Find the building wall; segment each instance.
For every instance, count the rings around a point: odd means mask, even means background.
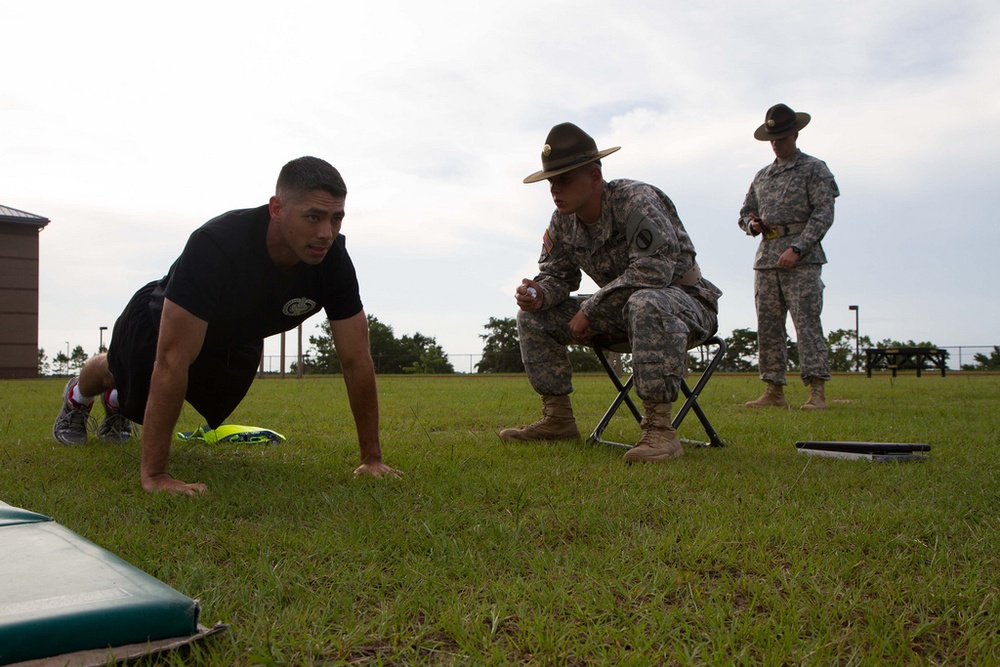
[[[21,378],[33,378],[38,376],[38,296],[39,282],[38,263],[39,255],[38,228],[33,225],[0,222],[0,379]]]

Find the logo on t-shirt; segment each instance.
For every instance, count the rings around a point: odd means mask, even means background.
[[[283,307],[282,311],[284,315],[292,317],[300,316],[311,312],[316,308],[316,304],[313,300],[303,297],[289,300]]]

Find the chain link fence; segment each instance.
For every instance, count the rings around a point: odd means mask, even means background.
[[[975,355],[980,354],[989,357],[995,346],[991,345],[965,345],[961,346],[943,346],[939,348],[948,351],[948,371],[960,371],[962,367],[976,364]],[[446,356],[452,364],[456,374],[477,374],[477,365],[483,358],[483,354],[450,354]],[[261,368],[263,373],[267,375],[281,375],[281,355],[264,355]],[[284,373],[296,376],[296,359],[295,355],[286,355]],[[376,355],[373,358],[377,373],[382,366],[391,366],[393,359]],[[859,372],[864,372],[863,354]],[[516,359],[519,355],[511,353],[511,357]]]

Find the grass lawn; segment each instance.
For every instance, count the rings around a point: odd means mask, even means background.
[[[536,420],[541,405],[523,377],[380,377],[383,441],[387,463],[404,471],[402,479],[353,479],[359,453],[341,379],[260,380],[230,421],[281,431],[289,440],[278,446],[174,443],[171,472],[183,480],[207,482],[210,493],[197,499],[145,494],[138,485],[138,442],[65,447],[50,437],[63,380],[0,381],[0,501],[47,515],[202,603],[204,625],[226,622],[229,630],[186,652],[166,656],[164,664],[206,665],[613,664],[745,665],[1000,664],[1000,463],[1000,377],[965,373],[948,376],[838,376],[827,386],[831,409],[823,413],[743,409],[742,402],[758,396],[763,385],[751,376],[716,376],[701,401],[728,448],[689,448],[683,458],[663,464],[625,466],[619,449],[578,443],[510,444],[496,438],[498,429]],[[927,443],[933,447],[927,462],[877,463],[810,457],[796,453],[796,440],[848,440]],[[582,432],[593,427],[614,393],[606,377],[578,376],[574,404]],[[636,440],[638,427],[622,416],[606,432],[610,439]],[[681,429],[683,437],[703,436],[693,413]],[[178,427],[190,431],[201,419],[188,406]],[[797,382],[788,388],[795,406],[805,401],[807,391]]]

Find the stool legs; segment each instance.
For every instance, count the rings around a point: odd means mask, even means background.
[[[714,447],[724,447],[725,444],[712,425],[698,402],[698,398],[707,385],[715,370],[721,362],[726,350],[725,342],[716,336],[702,344],[715,346],[716,350],[710,362],[693,389],[689,387],[686,381],[681,380],[681,390],[686,399],[679,408],[671,423],[673,429],[677,429],[689,411],[694,411],[709,438],[708,442],[682,441]],[[629,395],[633,385],[633,377],[622,383],[606,358],[605,347],[596,344],[594,348],[599,360],[619,392],[587,441],[591,443],[597,443],[626,448],[632,446],[603,439],[603,434],[614,415],[623,403],[629,407],[636,420],[641,422],[642,416]]]

